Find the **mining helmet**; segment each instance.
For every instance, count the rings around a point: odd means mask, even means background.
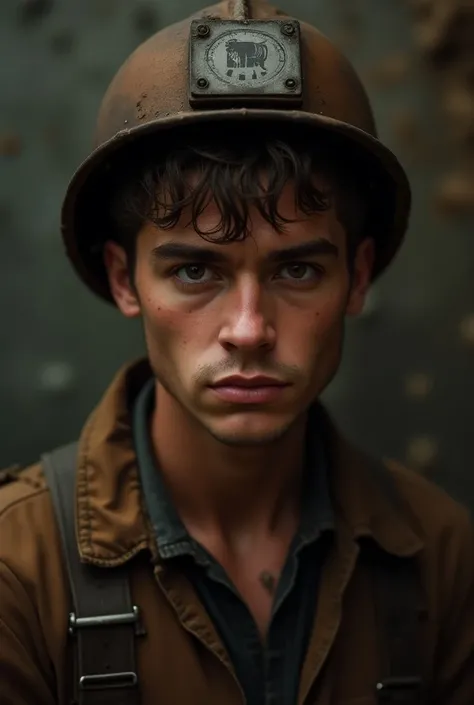
[[[138,47],[116,74],[104,97],[99,113],[94,150],[75,173],[68,188],[62,211],[62,232],[67,253],[78,274],[91,290],[108,301],[113,301],[103,260],[103,235],[100,231],[100,208],[106,205],[96,197],[108,176],[145,140],[163,140],[164,148],[172,135],[199,125],[215,126],[220,130],[269,124],[282,126],[282,135],[290,123],[312,134],[332,135],[372,163],[378,190],[369,208],[372,220],[371,233],[375,240],[376,254],[373,276],[377,277],[389,264],[401,244],[408,224],[411,196],[406,174],[393,153],[379,141],[368,97],[353,67],[335,46],[314,27],[289,16],[260,0],[225,0],[183,21],[161,30]]]

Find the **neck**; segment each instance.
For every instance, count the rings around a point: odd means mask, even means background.
[[[156,386],[160,396],[151,421],[151,439],[160,468],[175,505],[186,526],[198,533],[219,535],[229,545],[237,543],[245,536],[250,540],[255,536],[285,534],[296,528],[299,518],[300,493],[304,455],[306,417],[302,418],[283,437],[264,446],[254,447],[227,446],[214,438],[201,426],[161,387]]]

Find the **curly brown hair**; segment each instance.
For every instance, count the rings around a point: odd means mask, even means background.
[[[289,183],[294,184],[295,202],[299,211],[306,216],[328,209],[334,203],[338,217],[346,232],[349,266],[358,244],[367,234],[368,199],[373,197],[374,175],[362,156],[335,137],[322,133],[320,139],[290,130],[283,135],[270,130],[238,138],[226,130],[213,135],[196,132],[169,145],[164,152],[162,144],[148,142],[132,152],[124,168],[115,169],[108,186],[107,231],[110,237],[123,246],[127,252],[131,273],[134,269],[136,236],[144,222],[149,221],[162,229],[173,229],[185,214],[190,216],[185,225],[191,226],[203,239],[220,243],[242,240],[252,234],[251,208],[256,208],[262,217],[278,232],[283,232],[290,221],[279,212],[279,203],[283,189]],[[199,218],[212,200],[217,206],[221,221],[211,230],[203,230]],[[329,186],[324,192],[315,185],[315,174],[323,175]]]

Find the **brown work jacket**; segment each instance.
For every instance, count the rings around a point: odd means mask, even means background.
[[[336,517],[336,542],[323,567],[314,626],[301,674],[298,705],[375,705],[381,653],[369,570],[359,554],[362,536],[394,556],[416,556],[421,576],[423,601],[422,644],[422,675],[428,685],[429,705],[474,705],[474,534],[467,512],[439,489],[421,477],[393,463],[387,463],[398,494],[397,502],[372,475],[367,457],[344,440],[332,426],[329,434],[330,484]],[[121,371],[84,427],[80,440],[77,479],[77,540],[82,561],[104,567],[129,565],[133,602],[140,607],[147,636],[137,638],[137,664],[143,705],[243,705],[244,698],[227,654],[213,624],[186,578],[157,557],[153,534],[144,511],[131,430],[131,403],[150,372],[146,363],[139,363]],[[68,615],[72,606],[58,529],[40,464],[33,466],[0,489],[0,705],[65,705],[70,655],[67,648]]]

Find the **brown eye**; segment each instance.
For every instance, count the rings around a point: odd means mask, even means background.
[[[201,264],[189,264],[181,267],[175,270],[175,277],[181,282],[186,284],[201,283],[208,282],[211,277],[205,277],[206,272],[210,272],[206,266]]]
[[[321,272],[314,266],[306,263],[292,263],[294,264],[285,265],[280,271],[281,278],[291,281],[299,281],[306,282],[316,280],[321,276]],[[287,271],[287,276],[281,274],[281,273]]]
[[[307,266],[298,264],[294,264],[296,265],[291,265],[288,269],[292,277],[299,279],[304,278],[304,276],[307,271]]]

